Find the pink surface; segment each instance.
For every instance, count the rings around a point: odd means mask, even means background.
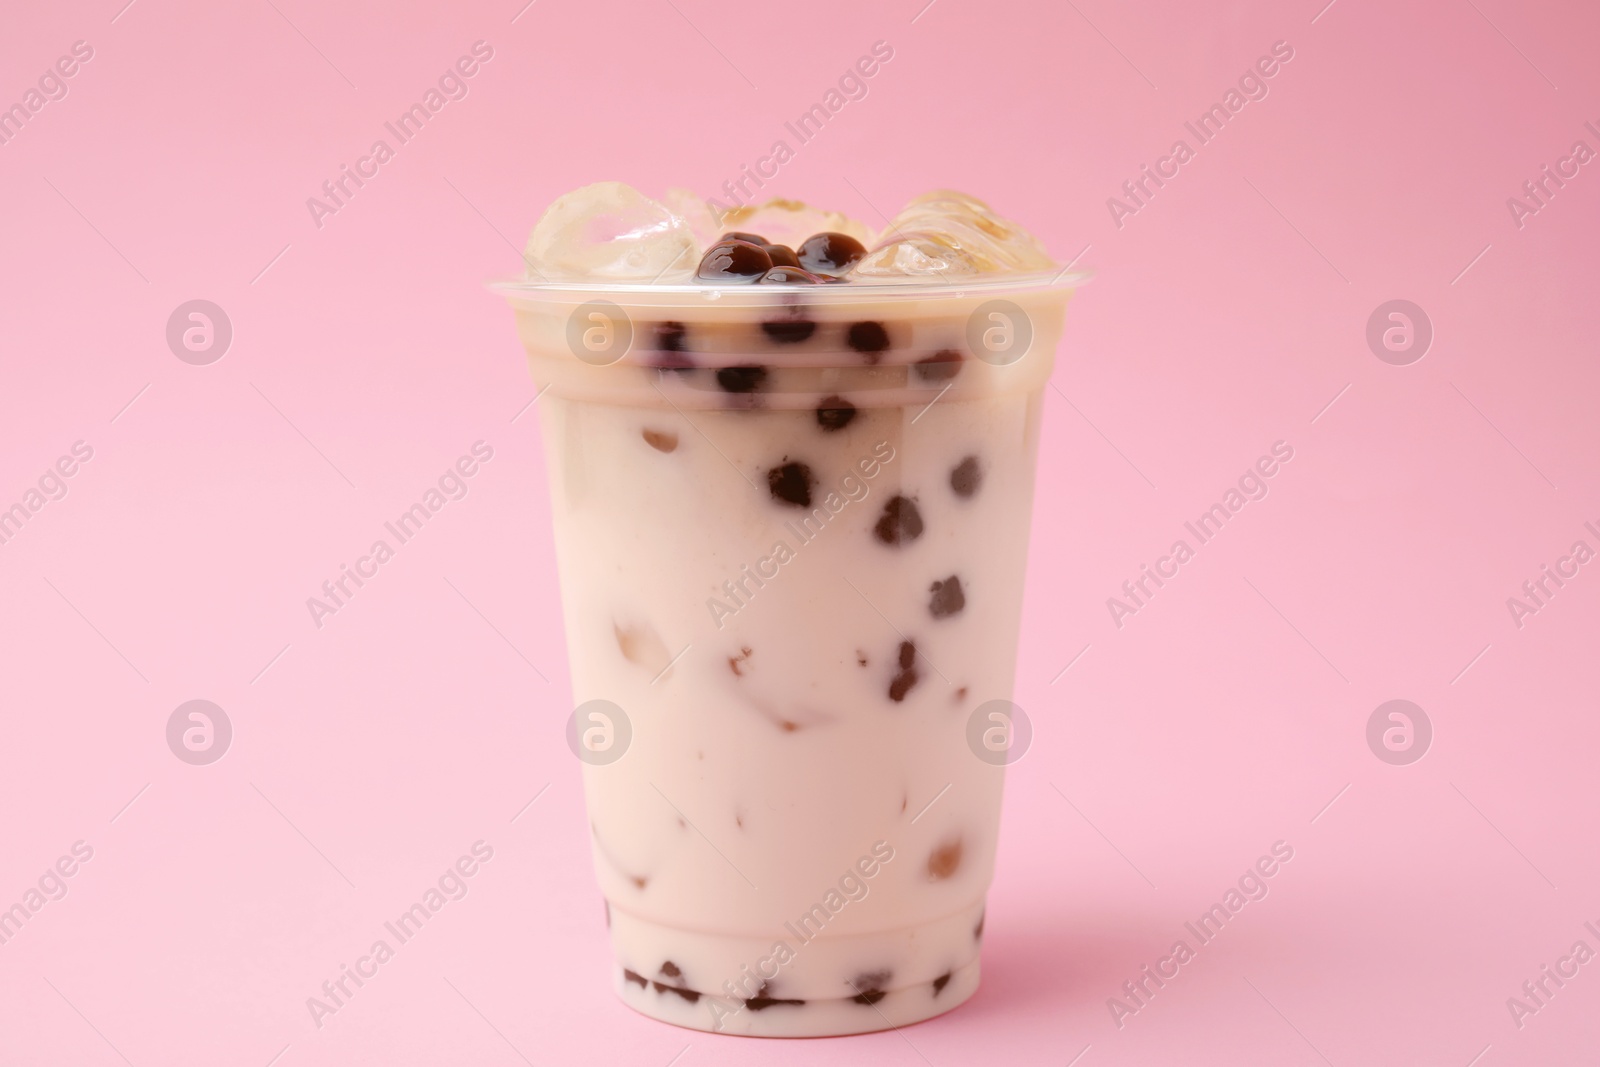
[[[0,105],[16,101],[81,40],[94,52],[0,149],[7,250],[0,262],[0,507],[21,501],[79,440],[92,452],[0,549],[4,739],[0,754],[0,908],[24,901],[61,856],[72,873],[0,949],[0,1064],[132,1064],[897,1063],[1565,1065],[1600,1056],[1600,962],[1560,964],[1579,940],[1600,951],[1600,815],[1594,791],[1600,567],[1587,563],[1536,612],[1515,619],[1506,602],[1580,540],[1600,550],[1595,302],[1600,168],[1587,162],[1534,214],[1506,202],[1582,143],[1600,151],[1599,13],[1583,3],[1170,3],[737,5],[709,0],[361,5],[112,1],[18,7],[0,38]],[[599,177],[715,191],[882,39],[895,55],[768,187],[867,217],[937,184],[975,191],[1099,274],[1074,305],[1047,415],[1017,700],[1034,720],[1035,746],[1011,773],[979,995],[963,1010],[899,1034],[768,1044],[680,1031],[631,1014],[612,995],[575,762],[561,740],[568,698],[534,396],[506,313],[481,286],[518,268],[514,248],[551,197]],[[494,449],[467,489],[319,629],[305,602],[480,440]],[[478,840],[494,851],[456,899],[319,1028],[305,1005]],[[305,204],[480,40],[494,50],[452,101],[319,228]],[[1106,603],[1280,440],[1294,457],[1136,613],[1115,623]],[[1294,850],[1267,888],[1133,1015],[1108,1006],[1210,906],[1279,840]],[[1280,40],[1293,57],[1137,211],[1115,221],[1106,201],[1172,143]],[[1425,308],[1435,336],[1421,361],[1392,366],[1367,347],[1368,316],[1394,298]],[[190,766],[166,744],[173,709],[199,698],[224,708],[234,735],[220,763]],[[1392,698],[1424,708],[1434,733],[1425,759],[1392,766],[1367,747],[1368,718]],[[165,341],[169,315],[194,298],[226,309],[232,346],[210,366],[179,361]],[[1532,1013],[1507,1008],[1544,964],[1577,971]]]

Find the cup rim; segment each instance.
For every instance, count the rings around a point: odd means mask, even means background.
[[[489,289],[513,301],[518,298],[603,297],[643,300],[654,297],[699,297],[707,303],[740,306],[791,303],[797,294],[811,297],[806,303],[850,303],[855,301],[958,299],[971,295],[997,295],[1064,290],[1069,292],[1093,279],[1094,271],[1069,266],[1055,271],[995,272],[934,281],[910,277],[879,281],[852,281],[840,284],[749,284],[718,285],[701,282],[660,283],[587,279],[574,280],[506,279],[489,283]]]

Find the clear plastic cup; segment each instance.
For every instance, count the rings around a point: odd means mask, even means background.
[[[768,1036],[840,1035],[909,1024],[955,1008],[977,989],[986,892],[993,875],[1004,767],[1024,750],[1030,728],[1011,700],[1042,402],[1069,297],[1082,274],[976,278],[965,284],[683,285],[504,284],[538,386],[575,706],[566,733],[582,767],[597,877],[607,902],[616,992],[638,1012],[689,1028]]]

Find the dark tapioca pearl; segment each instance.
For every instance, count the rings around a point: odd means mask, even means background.
[[[948,879],[959,870],[963,857],[963,842],[959,837],[954,840],[943,843],[931,852],[927,861],[927,873],[930,881],[940,881]]]
[[[834,395],[826,398],[820,403],[816,411],[817,424],[825,431],[831,432],[843,429],[856,417],[857,410],[854,404],[842,397]]]
[[[934,618],[944,618],[961,612],[965,605],[965,597],[959,577],[954,575],[947,579],[933,582],[931,587],[930,612]]]
[[[954,698],[958,703],[966,699],[968,691],[968,687],[962,686],[957,688],[954,694]]]
[[[672,993],[678,995],[691,1004],[697,1003],[700,998],[701,994],[697,991],[666,984],[661,982],[652,982],[651,984],[657,993]]]
[[[655,349],[660,352],[681,352],[686,351],[686,343],[687,331],[684,323],[673,321],[669,321],[656,324],[655,331]]]
[[[669,960],[664,962],[660,970],[660,973],[670,978],[677,978],[682,976],[681,970],[676,964]]]
[[[887,330],[881,323],[874,321],[863,321],[852,324],[846,332],[846,341],[852,349],[867,356],[869,363],[877,363],[881,353],[890,347],[890,341]]]
[[[890,546],[914,541],[922,534],[924,527],[918,508],[910,498],[897,494],[886,503],[884,510],[874,528],[874,533],[879,541]]]
[[[946,349],[916,362],[913,368],[918,377],[927,382],[945,382],[951,380],[960,372],[963,358],[958,351]]]
[[[798,344],[810,338],[816,330],[816,322],[803,317],[796,311],[786,317],[762,322],[761,327],[764,333],[773,341],[780,344]],[[796,268],[784,268],[792,272]]]
[[[751,233],[734,231],[723,234],[719,239],[719,242],[740,241],[766,247],[769,243],[765,237]]]
[[[773,264],[770,256],[761,244],[737,240],[730,240],[713,245],[704,255],[697,269],[696,276],[701,281],[736,283],[751,283],[772,268]]]
[[[932,985],[934,998],[939,995],[952,978],[952,972],[947,972],[933,980]]]
[[[748,646],[742,646],[739,655],[729,657],[730,668],[736,676],[742,676],[741,664],[747,660],[752,654],[752,649]]]
[[[774,245],[770,244],[764,246],[775,267],[781,266],[797,268],[801,267],[795,252],[786,245]]]
[[[648,360],[650,365],[662,370],[683,371],[693,369],[694,363],[687,350],[687,330],[682,322],[669,321],[656,324],[654,328],[654,353]]]
[[[857,994],[851,999],[856,1003],[870,1006],[882,1000],[887,994],[886,987],[892,979],[892,972],[888,970],[863,973],[857,976],[851,984]]]
[[[977,492],[981,485],[983,475],[979,460],[974,456],[967,456],[951,471],[950,484],[953,491],[962,498],[970,498]]]
[[[904,641],[899,645],[898,656],[898,664],[902,670],[909,670],[914,666],[916,655],[916,649],[914,643],[909,641]]]
[[[821,232],[810,237],[795,250],[801,265],[812,271],[831,274],[843,274],[866,256],[866,249],[858,240],[845,234],[834,232]]]
[[[913,666],[901,670],[892,680],[888,692],[889,698],[894,702],[898,703],[903,701],[909,692],[917,683],[920,676]]]
[[[865,652],[858,649],[856,653],[858,664],[863,667],[867,666],[868,662],[868,658]]]
[[[628,969],[624,969],[624,973],[625,981],[631,983],[636,982],[641,989],[647,988],[648,983],[647,979],[642,975]]]
[[[803,1006],[806,1002],[802,999],[792,999],[774,998],[769,995],[771,983],[763,981],[753,997],[744,1001],[744,1006],[753,1011],[759,1011],[769,1007],[782,1005]]]
[[[663,431],[646,428],[642,428],[642,437],[650,446],[663,453],[669,453],[675,450],[679,443],[677,434],[670,431]]]
[[[768,471],[768,482],[770,491],[774,499],[780,502],[803,508],[810,507],[812,486],[814,482],[811,470],[806,464],[798,462],[787,462]]]
[[[759,366],[734,366],[718,369],[717,380],[720,387],[728,393],[752,393],[762,388],[768,376],[767,368]]]
[[[777,265],[758,278],[758,284],[818,284],[829,280],[824,276],[815,274],[797,266],[787,265]]]

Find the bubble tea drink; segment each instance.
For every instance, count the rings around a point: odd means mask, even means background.
[[[951,1009],[974,993],[996,846],[1004,765],[1021,751],[1028,726],[1011,698],[1042,400],[1071,285],[1032,238],[973,198],[942,192],[914,200],[880,236],[844,217],[781,200],[728,212],[718,222],[688,193],[655,202],[618,183],[600,183],[558,199],[532,233],[526,280],[504,285],[538,385],[574,694],[567,741],[581,758],[595,864],[610,928],[615,990],[636,1011],[686,1027],[758,1036],[840,1035],[908,1024]]]

